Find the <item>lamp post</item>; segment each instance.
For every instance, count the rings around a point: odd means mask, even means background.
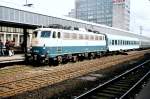
[[[143,28],[144,27],[140,26],[140,35],[142,35]]]
[[[140,37],[142,35],[143,27],[144,26],[139,26],[140,30]],[[140,39],[140,46],[142,46],[142,41]]]

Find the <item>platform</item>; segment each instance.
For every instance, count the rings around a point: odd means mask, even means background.
[[[141,91],[137,96],[135,99],[150,99],[150,80],[147,84]]]
[[[4,63],[13,62],[17,62],[24,61],[24,54],[15,54],[17,55],[9,56],[0,56],[0,63]]]

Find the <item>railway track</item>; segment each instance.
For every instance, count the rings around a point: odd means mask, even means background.
[[[150,60],[148,60],[143,63],[137,66],[130,70],[129,70],[122,74],[118,76],[113,79],[108,81],[103,84],[100,85],[90,90],[85,93],[84,93],[74,99],[129,99],[132,94],[131,94],[140,83],[144,81],[144,79],[145,79],[149,76],[150,72]]]
[[[14,75],[18,75],[16,74],[20,73],[31,70],[33,68],[28,67],[24,65],[18,66],[20,65],[14,65],[16,66],[2,68],[0,70],[0,77],[4,77]]]
[[[35,71],[35,73],[30,73],[30,71],[26,73],[21,73],[19,76],[18,74],[13,76],[4,77],[0,77],[0,98],[3,98],[19,94],[20,93],[22,93],[26,91],[32,91],[32,90],[47,86],[57,83],[62,81],[80,76],[81,76],[90,72],[96,71],[100,69],[106,68],[116,64],[122,63],[123,61],[127,61],[138,58],[143,56],[143,55],[142,51],[141,53],[133,54],[126,56],[120,56],[113,58],[112,58],[113,56],[105,59],[105,61],[90,62],[88,61],[83,64],[77,65],[80,63],[74,64],[68,64],[64,66],[51,67],[50,69],[44,70]]]

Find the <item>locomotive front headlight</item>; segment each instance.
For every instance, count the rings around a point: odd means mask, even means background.
[[[46,48],[44,43],[43,48],[44,50]]]
[[[45,52],[48,54],[49,54],[49,51]]]
[[[30,52],[32,50],[29,48],[28,47],[27,52]]]

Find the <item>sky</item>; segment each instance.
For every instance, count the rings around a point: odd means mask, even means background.
[[[33,6],[31,7],[27,7],[23,6],[26,2],[26,0],[0,0],[0,5],[3,5],[19,9],[26,10],[28,11],[35,12],[52,16],[60,17],[68,14],[75,5],[74,4],[75,0],[27,0],[27,2],[33,4]],[[150,1],[148,0],[131,0],[130,11],[130,31],[131,31],[138,34],[140,33],[140,27],[142,27],[142,35],[149,36],[150,38]]]

